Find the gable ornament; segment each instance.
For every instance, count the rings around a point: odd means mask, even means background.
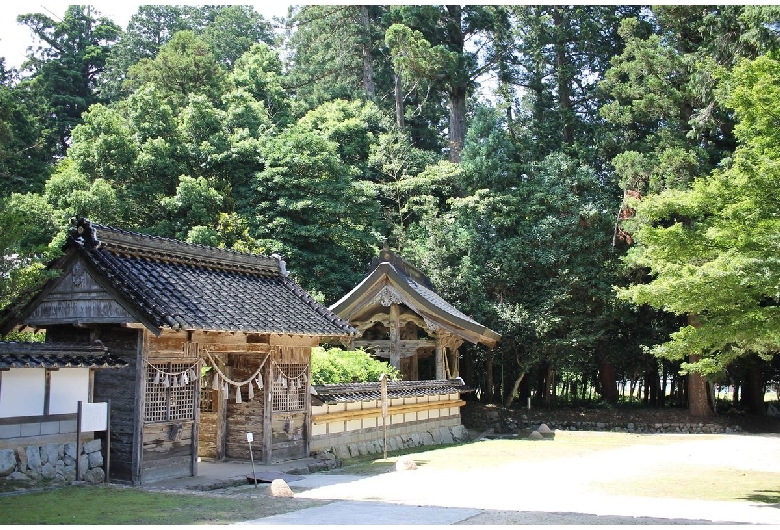
[[[380,304],[385,307],[388,307],[393,304],[399,304],[403,303],[403,300],[399,293],[394,289],[388,286],[385,286],[380,290],[374,298],[374,301]]]

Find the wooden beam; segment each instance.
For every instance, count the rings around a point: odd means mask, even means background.
[[[362,410],[346,411],[322,414],[313,416],[311,421],[315,424],[327,423],[337,421],[346,421],[381,417],[382,413],[381,407]],[[452,400],[422,403],[410,405],[399,405],[388,407],[388,416],[402,414],[413,413],[439,409],[461,407],[467,405],[464,400],[459,399],[457,400]]]
[[[390,363],[395,369],[400,370],[401,366],[400,361],[401,356],[400,351],[400,311],[399,304],[395,303],[390,305]]]

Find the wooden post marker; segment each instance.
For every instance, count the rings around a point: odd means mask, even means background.
[[[387,382],[388,378],[387,375],[382,373],[379,378],[381,395],[381,402],[383,425],[383,455],[384,459],[387,459],[387,426],[388,404],[388,395]]]

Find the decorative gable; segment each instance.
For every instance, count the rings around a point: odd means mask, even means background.
[[[138,320],[118,302],[116,296],[103,287],[89,271],[82,259],[76,258],[71,265],[54,283],[50,290],[40,298],[37,304],[21,323],[35,327],[43,327],[68,321],[82,323],[126,323]]]

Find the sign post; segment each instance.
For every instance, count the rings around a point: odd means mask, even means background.
[[[81,459],[82,443],[81,438],[82,432],[91,432],[106,431],[106,438],[105,449],[106,453],[105,466],[105,482],[109,483],[110,463],[110,400],[107,402],[89,403],[89,402],[78,401],[77,412],[77,440],[76,479],[80,481],[82,478]]]
[[[250,457],[252,468],[254,483],[256,489],[258,483],[254,464],[252,447],[253,437],[253,432],[246,432],[246,438],[249,445]]]
[[[388,404],[387,374],[382,373],[379,378],[381,395],[381,402],[383,425],[383,458],[387,460],[387,426]]]

